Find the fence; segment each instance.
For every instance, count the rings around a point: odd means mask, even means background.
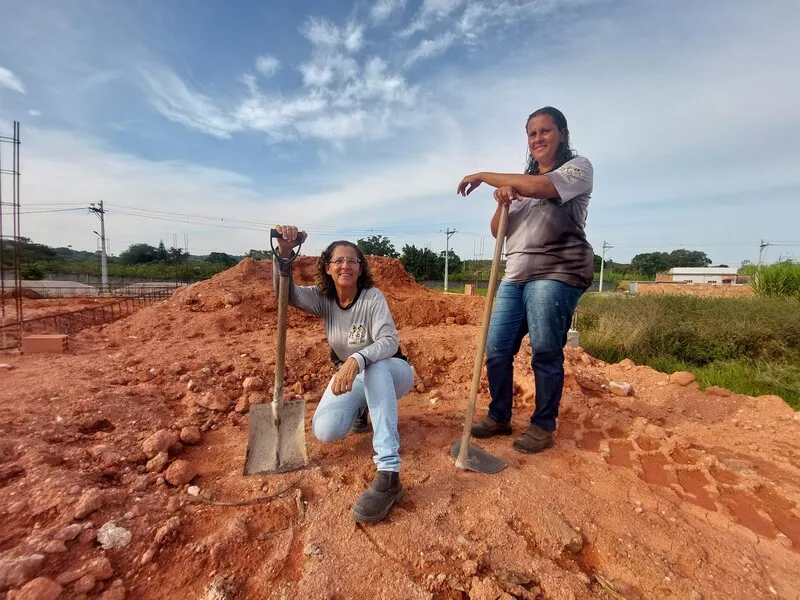
[[[48,315],[44,315],[23,320],[21,334],[32,333],[51,333],[72,334],[94,325],[112,322],[130,314],[139,308],[170,297],[172,290],[157,290],[129,297],[120,298],[98,305]],[[17,348],[21,343],[19,325],[15,322],[0,326],[0,349]]]

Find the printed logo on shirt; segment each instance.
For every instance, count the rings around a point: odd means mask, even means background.
[[[576,179],[583,179],[583,173],[581,169],[573,164],[566,163],[556,170],[563,176],[565,181],[570,184]]]
[[[348,347],[356,347],[365,345],[367,340],[367,334],[366,327],[362,324],[355,325],[354,323],[349,332],[348,339]]]

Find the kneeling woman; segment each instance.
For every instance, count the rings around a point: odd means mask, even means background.
[[[397,331],[384,296],[373,284],[368,264],[359,248],[349,241],[337,241],[330,244],[319,257],[317,286],[295,286],[290,275],[289,302],[292,306],[323,318],[332,358],[338,369],[330,381],[314,415],[312,427],[314,436],[322,442],[331,442],[342,439],[351,431],[368,431],[367,410],[374,427],[373,443],[377,473],[371,485],[357,500],[352,508],[352,518],[358,522],[376,522],[384,519],[393,504],[402,499],[403,489],[399,480],[398,399],[410,391],[413,383],[413,371],[399,349]],[[278,241],[278,250],[282,256],[290,256],[292,249],[305,240],[305,234],[292,225],[276,226],[281,236]],[[277,291],[279,271],[275,260],[273,282]]]

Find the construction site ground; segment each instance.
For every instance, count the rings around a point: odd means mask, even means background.
[[[399,402],[404,499],[379,525],[361,526],[350,520],[349,508],[373,477],[371,434],[351,435],[338,443],[320,444],[310,433],[311,417],[333,370],[321,320],[291,308],[288,318],[286,395],[307,400],[308,467],[278,475],[243,477],[250,404],[271,401],[277,316],[270,261],[246,260],[211,279],[176,291],[173,296],[112,324],[94,326],[70,336],[68,353],[0,356],[0,600],[73,598],[126,599],[450,599],[493,600],[641,599],[710,600],[800,599],[800,418],[778,396],[746,397],[717,388],[701,390],[689,373],[668,375],[630,361],[607,365],[577,348],[567,348],[565,387],[554,448],[535,456],[517,453],[509,436],[475,443],[509,463],[500,474],[484,475],[457,469],[448,449],[461,434],[485,299],[443,294],[419,287],[394,259],[370,258],[377,284],[389,301],[404,351],[416,371],[417,387]],[[525,430],[535,402],[530,347],[525,343],[515,362],[515,434]],[[300,258],[295,281],[311,284],[316,259]],[[484,373],[476,414],[483,416],[488,400]]]

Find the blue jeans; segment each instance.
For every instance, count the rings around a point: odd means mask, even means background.
[[[389,358],[371,364],[363,371],[357,375],[351,391],[337,396],[332,393],[330,382],[319,404],[312,421],[312,430],[315,437],[322,442],[334,442],[347,436],[360,410],[367,406],[373,425],[373,446],[375,454],[374,460],[378,470],[399,472],[401,460],[399,454],[398,413],[398,399],[409,392],[413,384],[413,372],[408,362],[398,358]]]
[[[532,350],[532,367],[535,379],[535,410],[530,422],[547,431],[554,431],[564,382],[563,351],[576,305],[584,290],[555,280],[535,280],[523,284],[501,281],[492,312],[487,340],[486,361],[490,396],[489,415],[494,421],[505,422],[511,420],[513,396],[513,360],[525,335],[529,333]]]

